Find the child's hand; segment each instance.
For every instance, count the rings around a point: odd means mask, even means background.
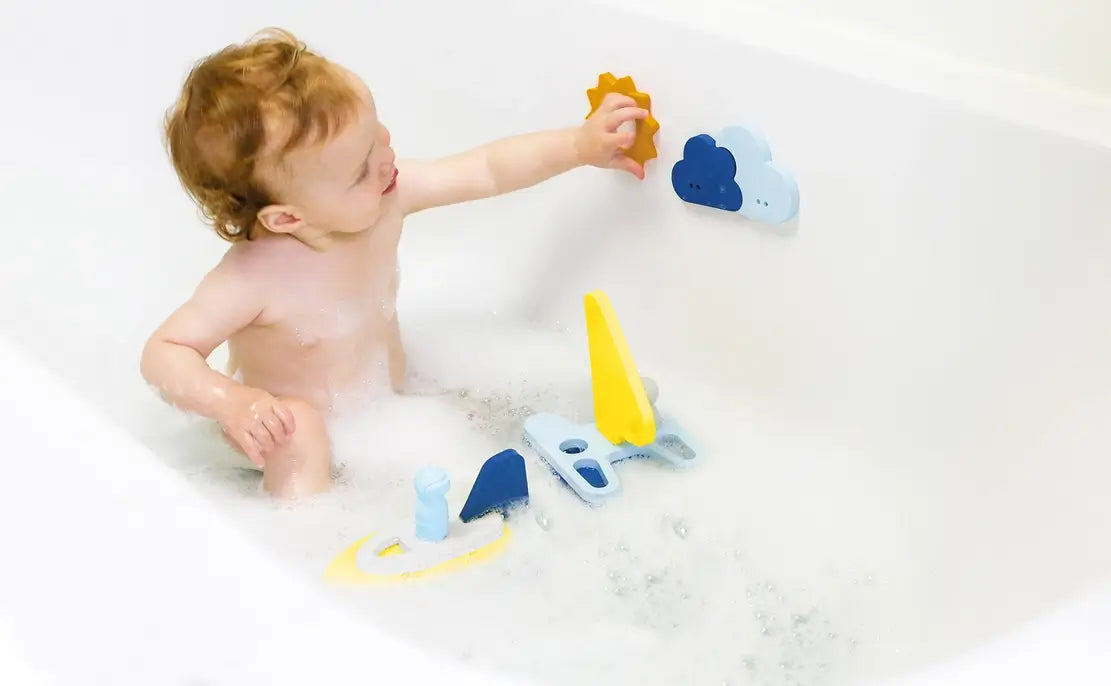
[[[578,133],[577,146],[580,159],[583,163],[598,167],[624,169],[641,179],[645,178],[642,165],[625,155],[623,149],[631,146],[635,139],[635,132],[618,130],[621,125],[634,120],[642,119],[648,115],[648,110],[638,107],[635,101],[630,97],[614,93],[606,95],[599,107],[582,126]]]
[[[224,409],[218,420],[224,432],[247,456],[253,463],[261,467],[272,452],[287,443],[294,433],[295,425],[292,413],[272,395],[262,390],[236,384],[229,390]]]

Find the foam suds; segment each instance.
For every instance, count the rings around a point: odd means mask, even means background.
[[[589,373],[574,342],[543,332],[506,333],[477,327],[412,349],[413,395],[383,398],[364,411],[333,423],[336,481],[333,491],[297,507],[272,501],[259,491],[259,473],[234,466],[237,460],[212,430],[192,423],[157,448],[212,497],[235,522],[259,536],[315,582],[330,559],[384,519],[411,514],[414,500],[412,477],[422,466],[437,465],[450,474],[449,508],[458,513],[483,460],[507,446],[525,455],[531,496],[529,509],[512,516],[513,543],[501,557],[443,578],[388,590],[336,591],[375,622],[434,651],[546,684],[568,683],[707,684],[830,684],[854,669],[857,622],[846,596],[860,597],[876,585],[859,585],[810,566],[786,568],[783,559],[761,559],[768,542],[749,540],[762,524],[736,505],[745,469],[763,469],[736,449],[738,430],[725,405],[659,370],[651,370],[661,386],[660,408],[684,423],[708,453],[704,466],[681,473],[649,461],[629,460],[616,466],[625,490],[617,500],[597,509],[584,505],[521,441],[523,421],[535,411],[559,412],[576,422],[590,420]],[[806,541],[779,540],[779,546],[807,546]]]

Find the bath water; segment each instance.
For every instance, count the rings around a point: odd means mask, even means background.
[[[836,684],[857,671],[869,649],[868,615],[879,607],[884,577],[867,548],[834,544],[823,527],[837,509],[839,525],[877,528],[866,501],[846,506],[839,494],[807,485],[818,480],[833,488],[852,474],[830,474],[828,464],[854,464],[835,443],[783,432],[724,395],[660,369],[640,370],[659,382],[659,410],[678,419],[697,438],[707,460],[700,468],[679,472],[653,462],[632,459],[616,465],[624,493],[601,508],[587,507],[521,441],[523,421],[534,412],[558,412],[578,423],[591,420],[589,365],[584,341],[555,327],[512,328],[493,317],[437,333],[435,320],[410,322],[411,395],[384,398],[333,423],[336,483],[331,492],[298,506],[274,502],[259,491],[260,474],[245,467],[204,423],[165,414],[166,431],[147,441],[203,490],[232,521],[262,539],[315,584],[330,559],[385,519],[412,515],[414,474],[423,466],[439,466],[450,474],[449,507],[457,514],[484,459],[506,448],[517,448],[526,459],[531,505],[511,516],[512,544],[498,557],[453,574],[389,589],[335,589],[342,601],[393,632],[437,652],[541,684]]]

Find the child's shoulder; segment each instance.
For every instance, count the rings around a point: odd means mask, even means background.
[[[202,280],[202,286],[205,290],[218,291],[234,291],[240,293],[246,298],[254,300],[272,292],[275,285],[287,281],[291,262],[299,242],[280,236],[267,236],[252,240],[233,243],[207,272]]]
[[[225,251],[216,268],[255,277],[276,273],[284,266],[288,267],[289,260],[305,248],[300,242],[288,236],[272,235],[265,235],[251,240],[234,243]]]

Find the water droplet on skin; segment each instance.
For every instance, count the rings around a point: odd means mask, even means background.
[[[675,522],[673,526],[673,531],[681,538],[686,538],[688,534],[688,529],[686,525],[681,520]]]
[[[767,626],[762,626],[761,629],[761,634],[766,635],[770,634],[769,633],[769,627]]]
[[[755,619],[760,620],[764,619],[764,614],[761,612],[756,612],[754,615]]]
[[[655,575],[651,574],[646,574],[645,580],[648,585],[652,585],[656,583],[658,579]]]

